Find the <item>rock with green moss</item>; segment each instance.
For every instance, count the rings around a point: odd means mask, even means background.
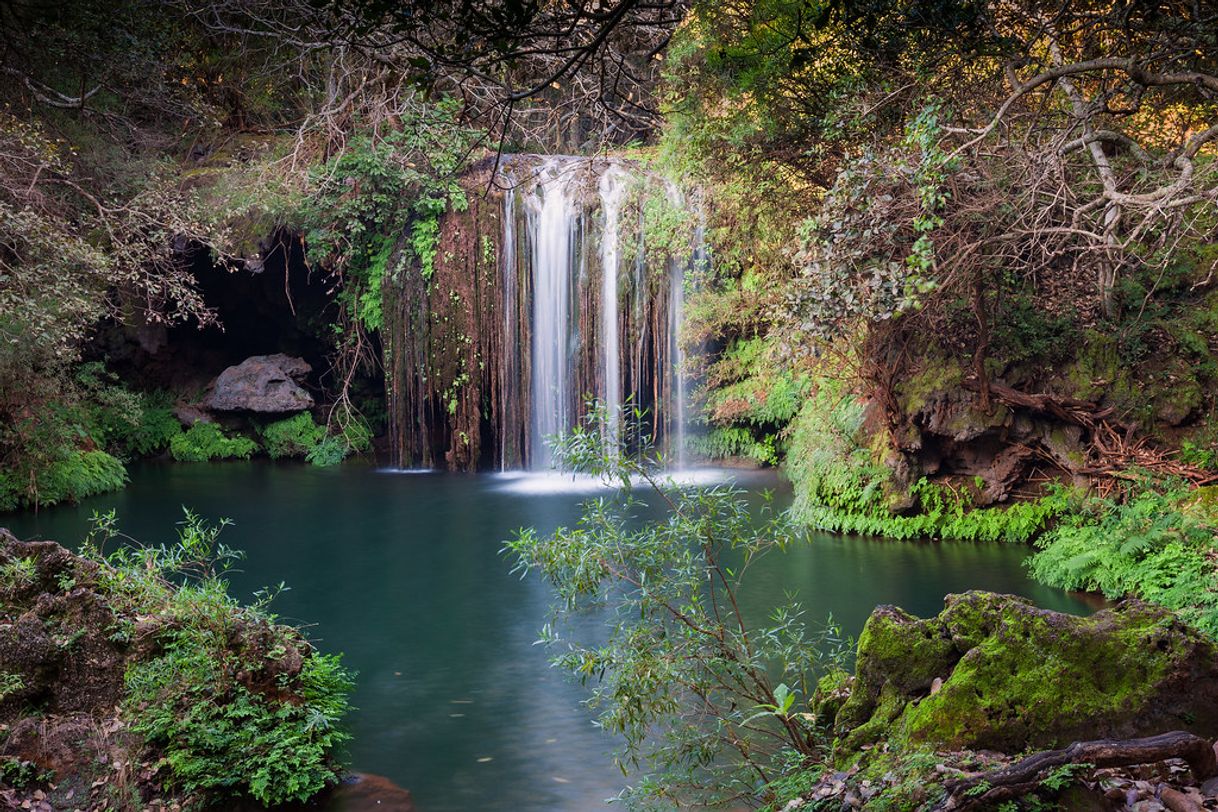
[[[1086,618],[1039,609],[1019,597],[980,592],[947,596],[945,610],[935,618],[921,620],[893,607],[877,607],[860,636],[857,672],[851,692],[835,719],[839,759],[849,760],[866,746],[885,739],[890,746],[961,750],[991,750],[1008,753],[1062,746],[1080,739],[1137,737],[1181,729],[1212,737],[1218,735],[1218,648],[1210,639],[1181,623],[1167,610],[1130,600]]]

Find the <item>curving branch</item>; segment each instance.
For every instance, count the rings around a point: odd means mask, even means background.
[[[935,809],[958,811],[989,808],[1002,801],[1021,797],[1037,790],[1045,774],[1055,768],[1070,764],[1089,764],[1095,767],[1115,767],[1152,763],[1178,757],[1187,762],[1196,781],[1204,781],[1218,774],[1218,758],[1208,740],[1187,732],[1175,731],[1144,738],[1124,740],[1106,739],[1074,743],[1063,749],[1036,753],[1006,768],[949,782],[947,786],[948,797]]]

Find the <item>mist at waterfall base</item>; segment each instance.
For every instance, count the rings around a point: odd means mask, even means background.
[[[344,651],[346,664],[358,671],[349,754],[354,769],[383,775],[413,792],[420,810],[569,810],[598,808],[629,781],[611,763],[616,741],[593,726],[584,690],[548,665],[548,651],[534,644],[554,595],[537,577],[515,577],[500,549],[518,527],[536,527],[541,533],[577,521],[582,494],[528,485],[551,478],[517,474],[461,474],[389,475],[353,462],[333,469],[255,461],[199,465],[151,463],[134,466],[128,489],[68,506],[4,517],[18,537],[42,536],[76,546],[93,511],[117,510],[123,531],[146,543],[171,542],[184,504],[210,519],[233,518],[223,540],[249,554],[232,578],[232,593],[247,601],[258,588],[285,581],[290,588],[273,605],[284,622],[300,624],[323,651]],[[752,565],[744,598],[745,612],[758,615],[793,592],[814,620],[831,614],[853,636],[877,603],[892,603],[924,616],[940,611],[944,594],[975,588],[1022,594],[1049,608],[1087,611],[1071,597],[1028,581],[1020,564],[1028,550],[1018,545],[929,544],[822,536]],[[777,488],[780,507],[790,498],[779,481],[765,472],[731,472],[754,496],[762,488]],[[605,633],[605,616],[586,615],[570,631],[589,639]]]

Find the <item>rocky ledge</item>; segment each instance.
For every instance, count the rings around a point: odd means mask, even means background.
[[[47,810],[142,810],[263,808],[261,802],[309,801],[309,808],[320,809],[322,799],[333,797],[336,809],[411,809],[409,795],[380,778],[341,781],[343,773],[330,757],[331,747],[345,738],[336,725],[345,710],[350,681],[335,658],[320,654],[294,629],[274,623],[264,612],[243,608],[225,594],[222,580],[204,575],[188,554],[212,543],[196,525],[176,548],[127,548],[127,556],[75,555],[53,542],[22,542],[0,528],[0,808]]]

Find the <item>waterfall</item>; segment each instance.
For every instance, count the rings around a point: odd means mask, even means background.
[[[671,257],[669,261],[669,363],[668,367],[671,383],[670,388],[674,414],[670,415],[669,421],[671,428],[669,447],[670,458],[675,456],[676,468],[683,468],[687,465],[686,444],[686,378],[684,372],[684,354],[680,337],[680,332],[683,322],[685,272],[692,258],[692,254],[688,257]],[[685,198],[678,186],[670,181],[665,185],[670,204],[681,210],[685,210]]]
[[[547,439],[569,431],[586,418],[588,399],[600,399],[606,411],[600,434],[611,449],[634,450],[647,435],[674,465],[685,464],[686,385],[679,334],[683,318],[684,275],[698,260],[690,216],[683,192],[629,159],[517,155],[473,168],[463,182],[469,193],[469,209],[445,213],[440,225],[440,245],[432,278],[404,272],[393,283],[396,295],[387,299],[386,384],[396,465],[440,465],[463,470],[486,468],[547,470],[554,465]],[[644,416],[637,427],[632,413],[636,407]]]
[[[519,449],[513,442],[520,433],[506,428],[519,421],[519,396],[520,358],[518,314],[518,289],[516,243],[516,190],[509,175],[504,197],[500,270],[500,280],[503,298],[503,330],[501,374],[499,383],[500,399],[500,411],[503,416],[504,430],[499,431],[499,468],[504,471],[511,460],[519,458]]]
[[[529,227],[532,251],[532,288],[533,292],[531,362],[532,417],[530,439],[530,459],[532,467],[542,469],[552,467],[552,453],[546,439],[571,429],[571,360],[569,342],[571,322],[571,287],[574,264],[574,245],[579,213],[573,201],[563,161],[551,157],[540,167],[536,186],[529,200]]]
[[[620,441],[620,420],[622,404],[622,378],[619,331],[619,300],[620,210],[627,189],[628,173],[619,165],[611,165],[600,175],[599,194],[604,219],[600,251],[602,280],[601,301],[601,342],[603,361],[603,386],[600,395],[605,411],[605,442],[610,450],[616,449]]]

